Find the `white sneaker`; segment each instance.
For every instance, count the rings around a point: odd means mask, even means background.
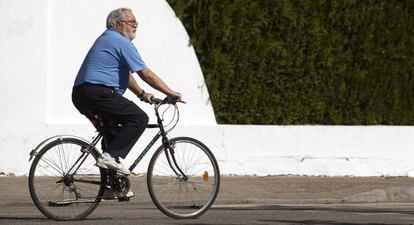
[[[130,198],[135,196],[135,194],[131,191],[130,191],[125,195],[121,195],[117,196],[117,198],[119,202],[130,201]]]
[[[135,196],[134,192],[130,191],[125,195],[124,195],[117,193],[113,192],[112,189],[108,188],[107,187],[104,191],[104,194],[102,195],[102,199],[107,200],[113,200],[117,198],[130,198]]]
[[[96,163],[95,165],[101,168],[106,169],[114,170],[120,173],[127,175],[131,174],[130,173],[129,169],[124,166],[123,164],[119,163],[116,162],[114,158],[100,158],[102,157],[98,158]]]
[[[124,195],[120,194],[114,193],[117,198],[130,198],[135,196],[134,192],[130,191],[128,191],[128,193]]]
[[[129,197],[134,197],[135,196],[134,192],[130,191],[126,194],[126,197],[131,198]]]
[[[108,168],[105,163],[104,164],[103,158],[99,157],[96,162],[95,165],[96,166],[100,168],[107,169],[108,169]]]

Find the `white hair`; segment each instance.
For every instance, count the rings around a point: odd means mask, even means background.
[[[106,26],[107,28],[114,27],[116,23],[123,20],[124,19],[124,15],[126,11],[133,11],[129,8],[127,8],[123,7],[125,8],[120,8],[112,10],[108,15],[106,21]]]

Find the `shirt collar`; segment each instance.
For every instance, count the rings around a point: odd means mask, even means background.
[[[106,28],[108,29],[106,30],[113,31],[120,33],[120,32],[113,27],[108,27],[110,28]]]
[[[107,27],[107,31],[112,31],[117,33],[128,40],[130,40],[124,36],[121,32],[117,30],[113,27],[109,27],[108,29]]]

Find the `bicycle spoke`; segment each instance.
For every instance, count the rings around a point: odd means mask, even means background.
[[[183,171],[186,176],[176,176],[168,162],[162,148],[158,149],[151,160],[147,177],[149,188],[151,198],[159,209],[169,216],[176,218],[194,218],[204,213],[211,205],[214,201],[217,195],[219,186],[219,176],[217,163],[212,156],[208,149],[190,138],[176,138],[174,141],[174,154],[169,156],[175,158],[176,162],[175,166]]]
[[[100,173],[100,171],[95,165],[97,154],[85,153],[80,150],[88,145],[81,140],[68,138],[70,139],[62,139],[55,143],[48,145],[38,153],[34,160],[29,177],[29,182],[30,192],[32,197],[40,211],[50,218],[60,220],[65,220],[80,219],[85,217],[95,209],[101,198],[100,196],[103,192],[103,188],[101,184],[103,178]]]
[[[42,161],[48,165],[53,169],[59,173],[60,175],[64,175],[64,171],[59,169],[58,165],[56,165],[53,161],[48,159],[45,157],[40,159],[42,160]]]

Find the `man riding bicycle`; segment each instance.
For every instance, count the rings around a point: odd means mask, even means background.
[[[136,72],[140,78],[154,88],[165,94],[171,99],[181,100],[181,94],[171,89],[154,73],[146,66],[136,48],[131,41],[135,38],[138,23],[130,8],[119,8],[110,12],[107,18],[106,23],[107,30],[100,36],[97,39],[87,54],[77,75],[75,81],[72,94],[72,100],[74,105],[80,112],[91,120],[95,120],[94,115],[98,115],[114,123],[118,126],[104,132],[104,140],[102,146],[103,153],[102,158],[98,158],[96,165],[101,168],[114,170],[120,173],[127,174],[131,173],[119,160],[119,158],[125,158],[144,131],[148,123],[148,116],[136,104],[122,96],[127,88],[143,101],[150,103],[153,95],[144,91],[137,83],[132,74]]]

